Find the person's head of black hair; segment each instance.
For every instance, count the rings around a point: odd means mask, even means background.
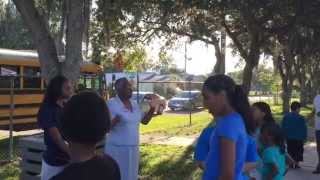
[[[66,77],[62,76],[58,75],[60,76],[55,76],[49,83],[45,93],[44,102],[46,102],[52,105],[53,104],[55,104],[57,100],[63,96],[63,85],[69,80]]]
[[[82,92],[77,95],[73,96],[70,100],[65,106],[63,110],[63,114],[61,120],[61,130],[63,134],[67,141],[74,143],[92,145],[98,142],[103,139],[103,138],[110,129],[110,123],[111,123],[109,111],[104,100],[100,96],[94,92]]]
[[[115,89],[117,93],[118,96],[122,99],[130,99],[132,96],[132,87],[128,79],[124,77],[125,78],[120,78],[116,80],[115,85]]]
[[[229,104],[229,105],[243,117],[247,132],[251,134],[255,133],[256,125],[252,117],[252,114],[248,98],[246,94],[243,90],[241,86],[236,84],[233,79],[228,76],[224,75],[216,75],[209,77],[204,83],[203,88],[203,92],[207,90],[208,91],[214,94],[224,93]],[[221,102],[216,102],[219,103]]]
[[[275,121],[273,117],[271,109],[269,105],[270,104],[268,104],[264,102],[257,102],[252,105],[253,106],[257,108],[262,112],[264,113],[263,122],[262,124],[271,123],[275,123]]]
[[[299,102],[295,101],[291,103],[291,111],[294,112],[299,111],[301,107],[301,104]]]
[[[267,138],[275,145],[277,145],[280,149],[281,153],[285,153],[285,138],[283,132],[281,128],[278,124],[274,123],[270,123],[263,125],[260,132],[261,135],[260,135],[262,139],[266,139]],[[268,137],[263,137],[266,136]],[[261,140],[263,141],[265,140]]]

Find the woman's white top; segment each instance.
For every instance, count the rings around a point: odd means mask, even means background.
[[[320,130],[320,95],[317,95],[314,99],[314,103],[313,101],[315,112],[315,128],[316,130]]]
[[[110,99],[107,103],[109,110],[111,114],[111,118],[113,119],[117,116],[118,116],[120,120],[111,130],[109,134],[107,134],[106,143],[107,144],[131,146],[135,146],[139,145],[139,125],[145,114],[141,109],[139,105],[135,101],[131,100],[132,110],[133,111],[131,111],[125,107],[123,103],[118,96]]]

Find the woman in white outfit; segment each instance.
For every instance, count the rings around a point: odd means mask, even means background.
[[[143,112],[137,103],[137,102],[130,100],[132,93],[132,88],[130,83],[126,78],[122,78],[117,80],[115,84],[115,88],[117,93],[116,97],[110,99],[107,104],[109,109],[111,113],[112,124],[112,128],[106,139],[105,153],[109,155],[116,160],[120,168],[121,180],[138,180],[139,160],[139,127],[140,123],[144,124],[148,124],[152,117],[154,113],[155,109],[154,101],[152,99],[150,102],[150,110],[146,113]]]

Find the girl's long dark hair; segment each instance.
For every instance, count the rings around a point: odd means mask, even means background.
[[[46,119],[41,118],[41,114],[46,111],[44,111],[45,106],[47,106],[54,107],[54,106],[59,98],[63,95],[62,88],[63,88],[63,84],[69,80],[63,76],[56,76],[50,81],[45,93],[44,98],[40,107],[39,110],[37,119],[38,123],[39,126],[42,127],[45,120]]]
[[[249,134],[253,134],[255,133],[256,125],[254,122],[249,102],[248,97],[240,85],[236,85],[236,84],[233,79],[228,76],[224,75],[216,75],[209,77],[204,83],[204,87],[206,88],[210,91],[214,93],[218,93],[224,91],[230,104],[234,109],[236,111],[243,117],[246,128],[247,133]]]
[[[66,77],[62,76],[56,76],[50,81],[48,87],[47,87],[45,95],[43,100],[43,104],[47,103],[49,105],[54,105],[59,98],[63,95],[62,88],[63,88],[63,84],[69,80]]]
[[[275,123],[275,120],[274,120],[270,106],[267,103],[263,102],[257,102],[252,105],[256,107],[261,111],[265,113],[264,119],[263,117],[264,124],[273,123]]]
[[[268,124],[264,124],[261,129],[261,134],[263,134],[266,130],[268,134],[270,137],[271,135],[274,142],[272,142],[280,148],[280,151],[283,155],[285,152],[286,148],[285,144],[285,140],[283,132],[281,128],[278,124],[274,123],[266,123]]]

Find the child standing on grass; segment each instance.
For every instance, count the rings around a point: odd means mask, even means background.
[[[265,124],[261,129],[260,140],[264,147],[264,148],[261,155],[261,163],[259,167],[259,171],[263,180],[283,180],[285,175],[286,167],[285,146],[285,142],[283,134],[281,128],[276,124]]]

